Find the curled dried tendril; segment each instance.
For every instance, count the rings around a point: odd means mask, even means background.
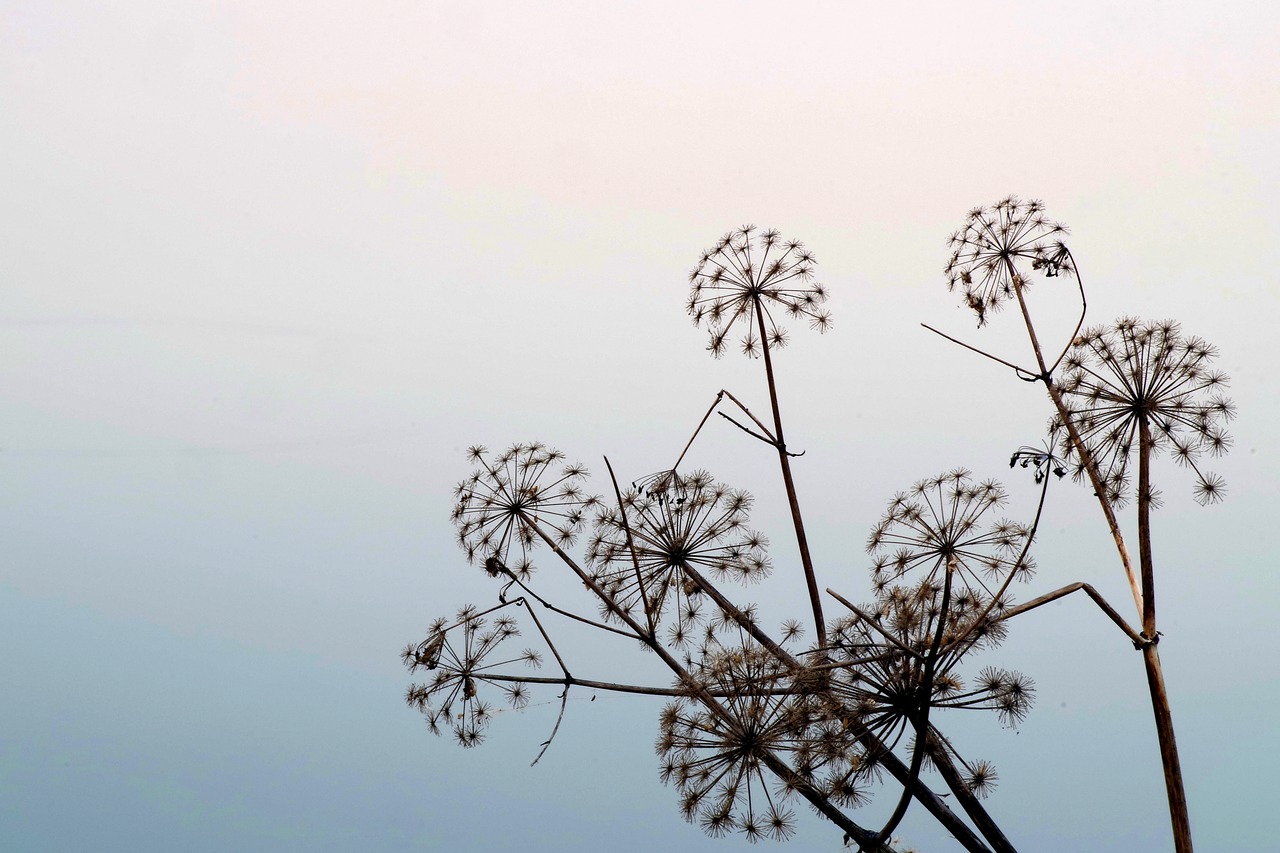
[[[456,504],[452,513],[459,543],[470,562],[480,561],[489,575],[509,574],[526,580],[534,568],[529,555],[540,540],[540,528],[559,546],[571,545],[583,526],[590,511],[599,505],[599,498],[585,494],[582,487],[587,471],[580,465],[563,464],[564,454],[537,443],[515,445],[492,458],[484,447],[471,447],[469,458],[480,466],[455,489]]]
[[[1032,468],[1034,472],[1034,482],[1038,485],[1044,482],[1051,472],[1058,480],[1066,476],[1067,470],[1063,460],[1053,454],[1051,447],[1040,448],[1028,446],[1022,446],[1011,455],[1009,467],[1019,466],[1024,469]]]
[[[801,242],[783,240],[776,230],[758,231],[755,226],[748,225],[724,235],[714,246],[703,253],[698,264],[689,274],[691,290],[686,306],[688,313],[699,328],[705,323],[709,331],[709,349],[717,358],[724,354],[727,338],[736,326],[742,331],[741,350],[749,356],[759,356],[763,344],[772,350],[784,347],[788,339],[786,331],[779,323],[779,315],[807,319],[811,327],[823,333],[832,325],[831,313],[821,306],[829,299],[826,287],[812,281],[816,260]],[[761,325],[766,340],[761,341]]]

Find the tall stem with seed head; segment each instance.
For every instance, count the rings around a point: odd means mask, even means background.
[[[1158,738],[1176,853],[1193,853],[1188,807],[1178,754],[1169,699],[1155,642],[1157,638],[1156,630],[1154,576],[1150,537],[1150,515],[1151,493],[1149,466],[1153,443],[1145,413],[1140,413],[1139,484],[1138,519],[1141,586],[1135,573],[1108,493],[1095,460],[1080,436],[1060,391],[1049,374],[1026,302],[1021,277],[1014,268],[1011,260],[1005,259],[1014,290],[1046,389],[1083,465],[1105,517],[1132,592],[1143,627],[1143,635],[1148,644],[1142,649],[1144,665]]]
[[[787,453],[770,351],[769,338],[765,325],[763,307],[758,294],[755,298],[755,315],[758,321],[774,425],[774,436],[787,495],[816,628],[818,647],[826,647],[825,623],[820,596],[790,465],[790,457]]]
[[[1150,525],[1150,511],[1153,497],[1150,476],[1150,460],[1154,447],[1147,411],[1140,410],[1138,414],[1139,426],[1139,459],[1138,514],[1139,554],[1143,584],[1143,633],[1151,642],[1143,648],[1144,667],[1154,714],[1170,811],[1176,853],[1191,853],[1193,848],[1188,809],[1169,700],[1157,647],[1154,641],[1158,638],[1155,603],[1154,574]]]

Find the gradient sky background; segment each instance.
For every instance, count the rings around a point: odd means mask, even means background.
[[[495,592],[454,546],[447,513],[468,445],[544,440],[599,471],[606,452],[625,480],[666,467],[720,387],[764,410],[762,366],[736,355],[714,362],[683,313],[686,271],[720,234],[747,221],[778,228],[814,250],[837,322],[824,338],[798,328],[778,363],[788,432],[822,583],[867,598],[865,536],[895,491],[955,465],[1008,482],[1012,517],[1030,517],[1033,484],[1005,466],[1012,448],[1040,440],[1048,406],[1037,389],[921,330],[922,320],[1022,359],[1009,311],[982,333],[944,285],[945,241],[970,208],[1012,193],[1041,198],[1070,228],[1096,323],[1127,313],[1175,320],[1218,345],[1238,408],[1225,504],[1203,510],[1191,501],[1192,478],[1163,459],[1156,536],[1166,668],[1200,850],[1274,850],[1277,552],[1277,233],[1280,228],[1280,7],[1265,2],[749,3],[368,3],[8,2],[0,8],[0,342],[0,837],[8,850],[734,850],[743,840],[712,841],[682,822],[652,753],[658,703],[582,693],[542,763],[528,767],[555,719],[555,704],[500,715],[477,751],[434,738],[401,698],[409,679],[396,654],[435,618]],[[1015,734],[985,716],[947,722],[968,755],[995,761],[1002,780],[988,807],[1022,850],[1169,850],[1158,755],[1138,656],[1088,602],[1070,600],[1028,616],[985,662],[1020,668],[1038,681],[1038,706]],[[736,429],[715,423],[693,461],[759,497],[753,524],[773,537],[774,580],[751,593],[775,617],[806,614],[774,462]],[[1088,491],[1066,482],[1052,489],[1030,596],[1078,579],[1093,583],[1128,614],[1126,589]],[[661,678],[627,645],[576,648],[576,675]],[[914,810],[901,833],[923,851],[954,849]],[[791,849],[837,850],[840,834],[807,818]],[[1059,338],[1069,333],[1071,303],[1045,284],[1034,297],[1062,308]],[[553,592],[573,586],[549,568],[540,578]]]

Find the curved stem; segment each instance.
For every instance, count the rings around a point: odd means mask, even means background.
[[[982,614],[971,621],[967,629],[957,638],[950,643],[948,648],[957,647],[977,630],[997,605],[1009,587],[1027,555],[1038,530],[1046,500],[1050,474],[1046,472],[1043,478],[1042,489],[1033,523],[1028,533],[1022,549],[1004,581],[994,594]]]
[[[1006,260],[1008,272],[1015,284],[1014,290],[1039,368],[1048,393],[1089,478],[1107,522],[1129,584],[1139,615],[1144,612],[1141,589],[1110,500],[1092,455],[1081,438],[1059,390],[1046,366],[1043,355],[1026,302],[1020,275],[1010,262]]]
[[[1081,312],[1074,330],[1067,340],[1062,351],[1049,369],[1049,373],[1055,371],[1069,351],[1084,322],[1087,312],[1087,300],[1080,275],[1074,258],[1069,249],[1064,248],[1070,261],[1071,274],[1076,279],[1081,301]]]

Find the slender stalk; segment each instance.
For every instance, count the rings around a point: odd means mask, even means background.
[[[1139,614],[1144,612],[1142,593],[1121,531],[1105,487],[1092,456],[1079,434],[1062,397],[1047,367],[1026,302],[1020,276],[1011,263],[1007,261],[1009,273],[1015,283],[1014,289],[1040,372],[1048,393],[1091,482],[1115,544]]]
[[[913,749],[909,775],[910,782],[906,785],[895,809],[875,839],[877,845],[888,839],[904,817],[912,798],[911,783],[919,779],[928,740],[929,713],[931,705],[936,659],[947,617],[955,562],[954,558],[947,564],[942,600],[936,628],[923,664],[921,681],[917,688],[917,708],[911,716],[911,722],[916,731],[916,742]]]
[[[1144,635],[1154,640],[1157,636],[1153,561],[1150,526],[1150,513],[1153,495],[1150,479],[1150,459],[1153,449],[1153,443],[1147,411],[1140,411],[1138,415],[1139,433],[1139,475],[1137,508],[1139,556],[1143,596],[1143,607],[1141,615]]]
[[[1193,853],[1193,842],[1190,827],[1189,810],[1184,788],[1170,706],[1157,648],[1154,644],[1143,648],[1143,660],[1154,714],[1162,761],[1174,840],[1174,848],[1177,853]]]
[[[826,631],[819,590],[812,562],[786,448],[764,316],[764,308],[758,295],[754,299],[755,314],[758,324],[774,423],[774,434],[784,482],[795,531],[815,623],[817,640],[820,647],[826,647]]]
[[[1140,589],[1112,506],[1095,461],[1076,429],[1059,391],[1047,369],[1028,309],[1019,277],[1011,262],[1006,263],[1015,284],[1014,289],[1045,385],[1092,484],[1109,526],[1143,623],[1143,637],[1151,643],[1142,648],[1144,663],[1159,743],[1176,853],[1193,853],[1189,818],[1167,691],[1154,642],[1157,638],[1155,612],[1153,563],[1151,554],[1149,517],[1151,492],[1149,466],[1153,446],[1145,412],[1139,413],[1140,428],[1138,521],[1139,525],[1139,557],[1143,582]]]
[[[1124,633],[1133,643],[1135,648],[1139,649],[1151,644],[1150,640],[1145,639],[1129,625],[1095,588],[1086,583],[1077,582],[1041,596],[1008,610],[1001,614],[998,621],[1004,621],[1064,597],[1076,591],[1083,590]]]
[[[1150,479],[1150,460],[1154,447],[1147,413],[1140,410],[1139,415],[1139,465],[1138,510],[1139,553],[1143,584],[1143,634],[1154,642],[1143,648],[1143,659],[1155,720],[1163,767],[1176,853],[1192,853],[1193,848],[1188,807],[1182,777],[1170,705],[1158,652],[1154,641],[1158,638],[1155,605],[1154,574],[1150,526],[1152,491]]]
[[[608,471],[618,505],[619,519],[624,531],[628,551],[631,557],[637,585],[646,618],[649,636],[656,636],[656,622],[642,575],[627,515],[615,474],[606,455],[604,459]],[[704,424],[710,413],[710,409],[703,419]]]

